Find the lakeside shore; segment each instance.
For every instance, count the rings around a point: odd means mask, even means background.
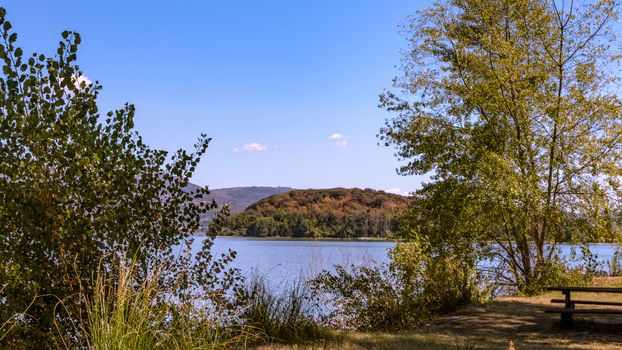
[[[275,241],[319,241],[352,242],[397,242],[401,240],[395,238],[377,237],[361,237],[345,238],[323,237],[316,238],[310,237],[294,237],[272,236],[267,237],[245,236],[223,235],[217,235],[216,238],[224,238],[243,239],[252,240]],[[587,242],[591,246],[599,246],[618,245],[618,242]],[[574,246],[579,247],[579,245],[568,242],[558,242],[556,246]],[[193,236],[198,237],[205,236],[205,233],[198,233]],[[490,241],[489,244],[495,244],[495,241]]]
[[[315,241],[356,242],[391,242],[395,241],[391,238],[373,237],[365,237],[343,238],[339,238],[323,237],[319,238],[303,237],[288,237],[276,236],[266,237],[244,236],[229,236],[217,235],[216,238],[222,238],[243,239],[252,240],[275,241]]]

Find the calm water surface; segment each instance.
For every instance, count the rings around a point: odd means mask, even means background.
[[[331,269],[335,264],[348,265],[372,265],[388,262],[387,249],[393,246],[393,242],[347,241],[324,241],[259,239],[231,237],[216,237],[214,244],[213,253],[226,253],[229,249],[237,251],[238,254],[233,266],[241,269],[244,276],[249,277],[255,274],[263,275],[271,285],[277,288],[283,288],[298,278],[306,280],[312,278],[325,269]],[[609,262],[616,248],[616,245],[602,244],[594,244],[589,246],[599,262]],[[563,257],[568,258],[573,247],[569,245],[559,245]],[[197,237],[192,249],[199,250],[203,238]],[[580,249],[575,250],[580,256]],[[580,261],[576,258],[575,263]]]

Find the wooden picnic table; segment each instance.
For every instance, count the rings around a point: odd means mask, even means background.
[[[582,300],[572,299],[571,294],[573,292],[606,293],[617,293],[622,294],[622,288],[600,287],[546,287],[546,290],[551,291],[561,291],[565,298],[563,299],[552,299],[550,303],[564,303],[564,308],[551,308],[545,309],[545,313],[559,313],[563,322],[567,323],[572,322],[572,314],[622,314],[622,309],[576,309],[575,305],[579,304],[588,305],[617,306],[622,306],[622,302],[587,300]]]

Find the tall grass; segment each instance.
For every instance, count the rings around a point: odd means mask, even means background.
[[[0,324],[0,341],[1,343],[3,339],[7,337],[7,336],[16,325],[16,320],[15,320],[18,316],[19,315],[14,315]],[[0,293],[7,287],[3,285],[0,289]]]
[[[162,297],[157,281],[159,274],[158,270],[148,275],[143,282],[137,285],[135,281],[136,270],[135,266],[120,264],[116,280],[110,278],[101,268],[96,278],[94,291],[92,299],[86,299],[88,324],[84,330],[89,344],[89,348],[97,350],[118,349],[151,349],[158,348],[165,340],[167,335],[162,329],[166,321],[166,313],[164,307],[155,301]]]
[[[195,303],[183,303],[170,294],[170,289],[160,284],[161,270],[157,268],[140,281],[137,277],[136,268],[130,264],[120,263],[116,275],[109,274],[100,269],[95,282],[93,296],[86,300],[87,323],[81,326],[88,348],[93,350],[128,349],[145,350],[164,349],[219,349],[231,347],[246,348],[245,344],[256,339],[254,332],[247,331],[244,327],[219,323],[212,310]]]
[[[331,338],[331,333],[319,325],[315,318],[317,314],[317,307],[308,290],[306,283],[298,279],[289,286],[280,290],[270,288],[265,279],[256,275],[251,280],[246,289],[246,302],[242,317],[245,323],[260,332],[266,340],[282,342],[299,343]]]
[[[88,348],[95,350],[128,349],[145,350],[168,349],[220,349],[229,348],[242,349],[262,343],[280,342],[297,343],[308,342],[331,338],[331,332],[319,326],[314,317],[315,308],[304,283],[298,281],[284,291],[271,290],[263,278],[254,278],[246,285],[234,318],[228,318],[225,323],[215,310],[193,300],[184,301],[171,294],[171,287],[161,285],[161,269],[155,269],[145,277],[138,278],[135,266],[121,262],[113,275],[100,269],[95,280],[92,296],[86,298],[86,323],[80,326]]]

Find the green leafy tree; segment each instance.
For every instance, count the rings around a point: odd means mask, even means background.
[[[526,0],[451,0],[436,2],[413,16],[406,30],[410,44],[403,66],[404,75],[394,81],[396,90],[381,94],[381,106],[398,114],[380,131],[380,139],[388,146],[396,146],[398,158],[408,161],[398,170],[403,174],[429,174],[432,178],[417,195],[422,211],[411,216],[410,233],[436,245],[461,246],[468,251],[471,242],[493,242],[488,251],[499,264],[498,281],[525,293],[536,292],[544,284],[551,282],[552,265],[558,262],[556,244],[567,236],[577,242],[612,239],[619,233],[615,222],[619,209],[622,139],[621,101],[616,93],[620,57],[612,25],[618,17],[616,0],[601,0],[579,6],[570,1]]]
[[[5,17],[6,11],[0,8],[0,62],[2,66],[0,87],[0,320],[6,320],[23,312],[22,316],[12,319],[22,324],[2,341],[10,348],[57,348],[66,335],[62,331],[76,326],[82,305],[74,296],[77,292],[88,293],[94,274],[104,255],[112,253],[134,259],[144,273],[156,264],[166,262],[171,274],[176,270],[173,261],[174,246],[187,242],[198,227],[200,214],[214,207],[213,203],[201,201],[208,192],[206,188],[189,191],[185,189],[201,156],[206,150],[209,140],[202,134],[191,154],[181,149],[169,157],[165,151],[150,149],[133,129],[134,106],[129,104],[118,110],[101,114],[96,103],[102,85],[88,81],[76,63],[80,34],[64,31],[55,55],[51,57],[35,53],[27,56],[16,44],[17,37]],[[199,259],[209,263],[214,259],[208,252],[212,242],[209,238]],[[188,277],[189,283],[215,284],[214,276],[204,278]],[[209,264],[204,264],[197,274],[210,275]]]

